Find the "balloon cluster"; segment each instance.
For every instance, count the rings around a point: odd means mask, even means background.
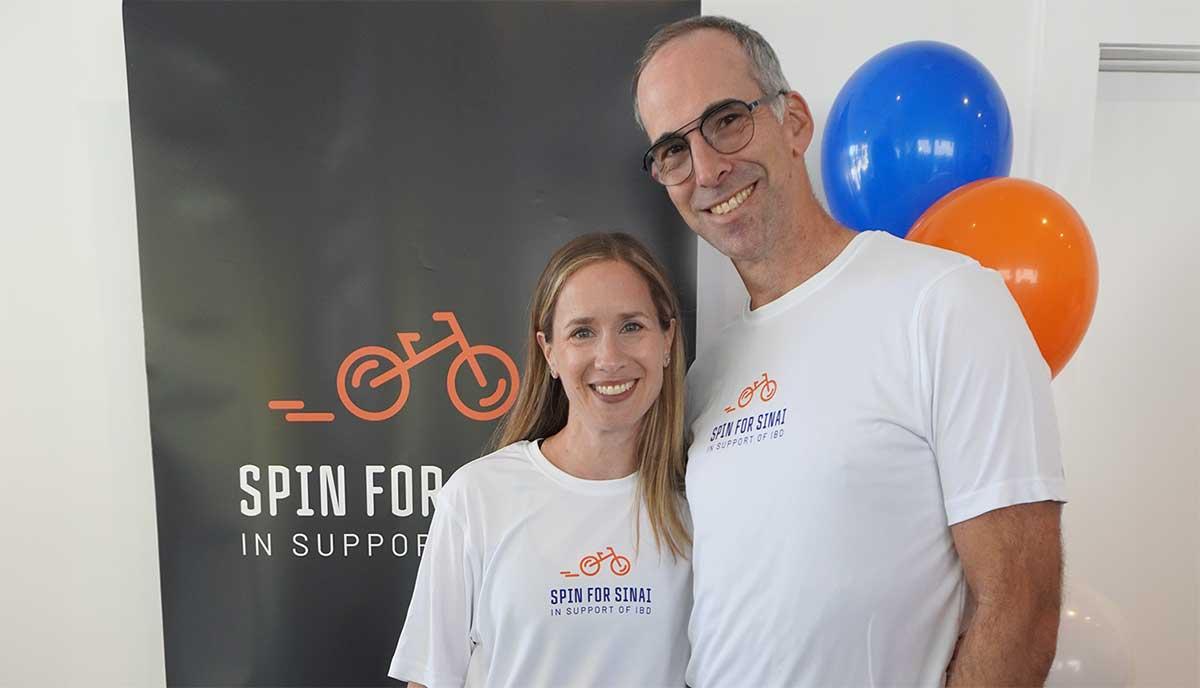
[[[1054,376],[1062,369],[1078,347],[1092,318],[1098,289],[1098,267],[1094,246],[1085,224],[1069,203],[1055,192],[1035,182],[1007,177],[1012,163],[1012,125],[1007,103],[995,79],[979,61],[959,48],[939,42],[923,41],[895,45],[870,59],[853,74],[834,100],[822,141],[822,171],[830,212],[842,223],[856,230],[881,229],[900,237],[965,253],[1004,276]]]

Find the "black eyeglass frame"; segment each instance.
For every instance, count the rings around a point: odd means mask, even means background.
[[[704,134],[703,126],[709,117],[732,104],[739,103],[747,108],[747,113],[752,117],[756,109],[767,101],[788,93],[787,89],[781,89],[772,96],[763,96],[753,101],[747,102],[732,98],[715,104],[706,110],[698,117],[650,146],[643,156],[643,171],[650,175],[652,179],[664,186],[675,186],[688,180],[694,171],[694,166],[687,176],[673,184],[666,184],[655,178],[651,169],[652,163],[650,155],[653,150],[668,141],[678,138],[688,144],[689,152],[689,161],[691,161],[691,144],[687,143],[686,136],[699,128],[702,137],[709,146],[723,154],[732,154],[744,148],[753,140],[753,131],[747,141],[737,148],[729,151],[719,151]]]

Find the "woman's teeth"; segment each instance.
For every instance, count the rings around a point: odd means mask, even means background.
[[[740,206],[753,192],[755,185],[751,185],[736,194],[728,200],[709,209],[713,214],[720,215],[724,215]]]
[[[599,394],[608,396],[619,395],[631,389],[634,385],[636,381],[631,381],[617,385],[591,385]]]

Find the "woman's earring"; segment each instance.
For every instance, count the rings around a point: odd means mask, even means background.
[[[549,369],[550,375],[553,379],[558,379],[558,374],[552,367]]]
[[[670,354],[669,352],[664,355],[664,368],[670,365]]]

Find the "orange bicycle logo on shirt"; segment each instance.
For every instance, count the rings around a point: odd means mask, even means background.
[[[485,344],[469,344],[453,312],[444,311],[431,314],[434,321],[447,323],[451,334],[419,352],[413,345],[422,338],[418,332],[396,332],[402,351],[398,353],[386,347],[371,345],[359,347],[346,356],[340,364],[336,380],[338,396],[345,408],[360,419],[375,422],[387,420],[400,412],[408,400],[410,388],[410,370],[448,348],[457,346],[460,350],[450,364],[446,378],[447,395],[454,406],[463,416],[478,421],[488,421],[500,417],[515,403],[519,380],[518,371],[513,359],[497,347]],[[288,422],[330,422],[335,414],[325,412],[301,413],[305,402],[298,400],[272,400],[267,404],[269,409],[291,411],[284,416]],[[385,403],[372,406],[362,399],[356,399],[355,390],[376,390],[390,384],[390,392],[384,395]],[[462,390],[458,378],[460,370],[464,365],[468,366],[477,388]],[[480,362],[490,359],[499,362],[500,374],[489,379]],[[464,392],[483,393],[479,401],[470,403],[464,400]]]
[[[613,547],[609,546],[607,552],[601,551],[584,556],[579,563],[579,570],[583,575],[591,577],[596,575],[600,572],[603,562],[608,561],[611,572],[618,576],[627,575],[631,570],[632,566],[628,557],[616,553]],[[565,577],[579,577],[580,573],[568,570],[559,572]]]
[[[744,408],[750,404],[754,400],[756,393],[763,402],[767,402],[774,396],[777,391],[777,383],[764,372],[761,377],[748,386],[743,389],[739,395],[736,408],[732,405],[724,408],[725,413],[731,413],[740,408]]]

